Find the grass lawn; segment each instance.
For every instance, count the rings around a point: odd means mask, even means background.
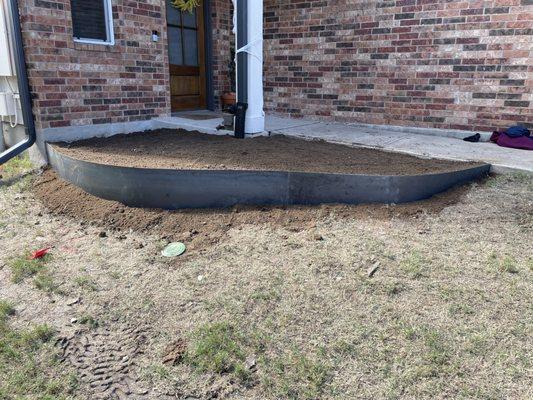
[[[0,398],[109,398],[120,395],[132,398],[247,399],[530,399],[533,393],[531,370],[533,311],[533,254],[530,247],[533,230],[533,177],[519,174],[495,177],[457,193],[458,200],[437,211],[423,202],[411,213],[397,213],[398,206],[366,207],[364,212],[345,212],[346,208],[319,208],[325,212],[314,215],[299,228],[289,228],[274,218],[255,224],[236,224],[208,244],[193,246],[181,257],[167,260],[159,255],[162,247],[175,237],[166,237],[155,229],[141,232],[108,230],[105,221],[86,221],[49,212],[34,196],[32,185],[17,181],[0,188],[0,370]],[[50,258],[29,263],[27,252],[52,246]],[[203,234],[202,218],[209,219],[209,214],[199,213],[196,237]],[[269,210],[244,211],[269,215]]]
[[[56,355],[56,350],[53,344],[54,330],[47,325],[39,325],[26,329],[14,329],[10,324],[10,319],[15,317],[15,307],[10,303],[4,300],[0,300],[0,377],[0,399],[20,399],[24,398],[47,399],[65,399],[74,398],[71,396],[77,385],[75,375],[66,375],[59,371]]]

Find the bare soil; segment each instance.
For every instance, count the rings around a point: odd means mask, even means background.
[[[162,130],[81,141],[73,143],[60,143],[55,145],[63,153],[74,158],[104,164],[129,167],[175,169],[264,170],[359,174],[394,175],[406,175],[448,172],[481,164],[421,158],[400,154],[330,143],[319,140],[307,140],[279,135],[242,140],[235,139],[231,136],[219,136],[181,130],[162,129]]]
[[[438,213],[447,206],[458,203],[468,187],[456,188],[423,201],[397,205],[384,205],[378,204],[356,205],[289,206],[236,206],[229,209],[169,210],[130,208],[118,202],[106,200],[90,195],[79,188],[59,178],[53,170],[49,169],[37,179],[34,190],[37,197],[52,214],[66,216],[95,224],[109,230],[118,232],[132,230],[143,232],[156,233],[169,240],[185,240],[190,242],[189,250],[205,248],[219,241],[228,230],[246,225],[264,225],[281,226],[295,232],[313,228],[318,220],[331,217],[350,218],[375,218],[379,219],[402,218],[415,218],[426,213]]]

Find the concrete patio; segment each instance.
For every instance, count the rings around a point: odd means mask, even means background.
[[[482,133],[482,142],[476,143],[465,142],[461,139],[474,133],[471,132],[453,131],[393,126],[377,126],[358,124],[348,124],[325,122],[303,119],[293,119],[267,115],[266,120],[266,134],[281,134],[305,138],[322,139],[332,142],[378,149],[423,157],[465,161],[480,161],[492,164],[492,171],[497,173],[512,172],[524,172],[533,173],[533,152],[500,147],[487,141],[490,134]],[[193,120],[190,113],[164,118],[160,118],[153,120],[156,126],[162,128],[181,128],[215,134],[227,134],[232,132],[216,130],[223,120],[218,114],[206,111],[196,111]]]

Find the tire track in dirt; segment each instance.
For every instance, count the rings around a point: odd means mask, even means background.
[[[91,329],[87,328],[77,330],[74,334],[60,337],[57,343],[61,350],[60,354],[61,360],[76,369],[80,381],[85,384],[93,399],[143,399],[149,397],[151,391],[143,385],[135,374],[136,358],[143,353],[143,348],[146,342],[146,337],[144,329],[125,325],[103,326]]]

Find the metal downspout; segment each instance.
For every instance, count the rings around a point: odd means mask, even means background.
[[[248,103],[248,56],[246,52],[237,52],[236,56],[237,58],[237,102],[242,103]],[[236,7],[237,22],[236,31],[236,49],[242,48],[248,44],[248,0],[236,0]]]
[[[36,134],[33,114],[32,111],[32,102],[27,74],[20,21],[20,18],[17,0],[10,0],[8,10],[13,26],[13,37],[15,57],[15,63],[18,85],[23,116],[23,121],[25,128],[27,138],[0,154],[0,165],[6,162],[31,147],[36,142]]]

